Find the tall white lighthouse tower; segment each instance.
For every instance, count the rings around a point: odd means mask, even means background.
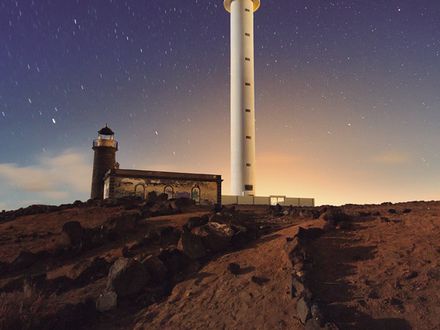
[[[231,117],[231,193],[238,196],[255,194],[255,177],[254,173],[255,163],[255,98],[254,75],[254,13],[260,6],[260,0],[224,0],[224,7],[231,15],[231,101],[230,105]]]

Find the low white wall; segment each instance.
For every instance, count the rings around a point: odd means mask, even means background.
[[[222,204],[225,205],[270,205],[270,196],[266,197],[267,196],[240,196],[226,195],[222,195]],[[314,207],[314,198],[298,198],[286,197],[283,203],[279,204],[283,206],[288,206],[293,205],[291,206]]]

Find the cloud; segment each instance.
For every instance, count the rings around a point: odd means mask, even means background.
[[[408,164],[411,162],[411,158],[409,154],[402,152],[387,152],[375,156],[370,160],[374,163],[388,165],[395,165]]]
[[[9,163],[0,164],[0,179],[3,183],[0,187],[0,195],[3,196],[2,201],[3,206],[15,207],[17,205],[22,205],[23,201],[31,199],[37,202],[59,202],[73,200],[71,199],[85,198],[90,190],[91,178],[91,162],[80,153],[71,150],[67,150],[51,157],[45,156],[38,158],[35,164],[28,166],[21,166],[17,164]]]

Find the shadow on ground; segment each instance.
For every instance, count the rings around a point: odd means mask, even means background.
[[[373,259],[377,247],[373,245],[369,246],[362,246],[360,241],[354,237],[355,231],[365,228],[361,222],[356,222],[351,230],[340,230],[327,233],[314,242],[309,246],[312,259],[309,265],[311,271],[309,274],[309,286],[315,298],[319,304],[323,306],[323,311],[328,319],[332,320],[340,329],[369,329],[406,330],[412,328],[406,320],[398,318],[375,319],[354,307],[347,306],[349,302],[357,300],[360,297],[355,297],[354,292],[354,285],[348,281],[348,276],[355,274],[357,270],[356,263],[365,260]]]

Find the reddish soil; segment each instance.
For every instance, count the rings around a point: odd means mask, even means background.
[[[120,207],[109,208],[91,207],[86,208],[72,208],[56,212],[32,215],[24,216],[4,223],[0,223],[0,260],[4,262],[11,262],[22,251],[26,250],[32,252],[37,252],[47,250],[52,250],[59,244],[59,240],[62,229],[62,225],[66,222],[74,220],[80,222],[83,227],[89,228],[96,227],[104,223],[110,215],[114,215],[121,211]]]
[[[342,329],[440,329],[440,203],[411,203],[375,206],[348,206],[343,209],[354,214],[361,212],[380,212],[380,216],[357,217],[352,229],[328,232],[312,244],[312,253],[314,262],[312,273],[312,290],[324,304],[328,304],[327,315]],[[404,209],[411,209],[410,213],[404,213]]]
[[[363,206],[349,205],[342,208],[353,217],[351,228],[329,231],[309,244],[313,266],[308,275],[313,296],[322,308],[327,319],[334,322],[342,329],[440,329],[440,202],[412,203]],[[269,233],[240,250],[218,255],[204,263],[199,271],[174,286],[170,294],[157,303],[147,306],[131,302],[122,303],[116,310],[103,314],[89,327],[96,329],[205,329],[209,328],[248,329],[300,329],[304,328],[296,317],[296,299],[290,296],[292,266],[283,249],[287,237],[295,235],[299,226],[323,226],[323,220],[314,220],[309,217],[292,216],[272,217],[265,208],[248,208],[240,210],[250,213],[262,221],[277,225],[283,229]],[[55,250],[59,244],[63,225],[66,221],[77,220],[85,227],[93,228],[102,225],[109,216],[120,213],[124,208],[82,207],[44,214],[25,216],[0,224],[0,262],[11,262],[23,249],[34,252]],[[46,272],[48,279],[71,275],[77,265],[89,259],[100,256],[111,262],[122,255],[122,248],[142,238],[152,227],[173,226],[180,228],[193,216],[205,214],[210,210],[194,208],[183,214],[157,217],[142,221],[136,231],[114,242],[110,242],[66,260],[51,260],[26,270],[26,276]],[[88,297],[96,299],[106,286],[106,277],[46,298],[47,308],[53,310],[67,303],[77,303]],[[2,274],[0,278],[1,287],[23,274]],[[231,262],[242,266],[239,275],[233,275],[227,268]],[[147,249],[142,254],[155,252]]]
[[[199,271],[197,275],[177,285],[168,299],[160,304],[156,304],[141,313],[140,319],[134,327],[137,329],[302,329],[301,325],[293,312],[296,307],[296,302],[291,297],[291,270],[287,256],[283,251],[286,237],[295,235],[298,227],[290,227],[261,238],[255,244],[243,250],[224,255],[209,263]],[[239,275],[232,275],[228,270],[229,263],[238,263],[242,269]],[[256,281],[251,279],[257,277]]]

